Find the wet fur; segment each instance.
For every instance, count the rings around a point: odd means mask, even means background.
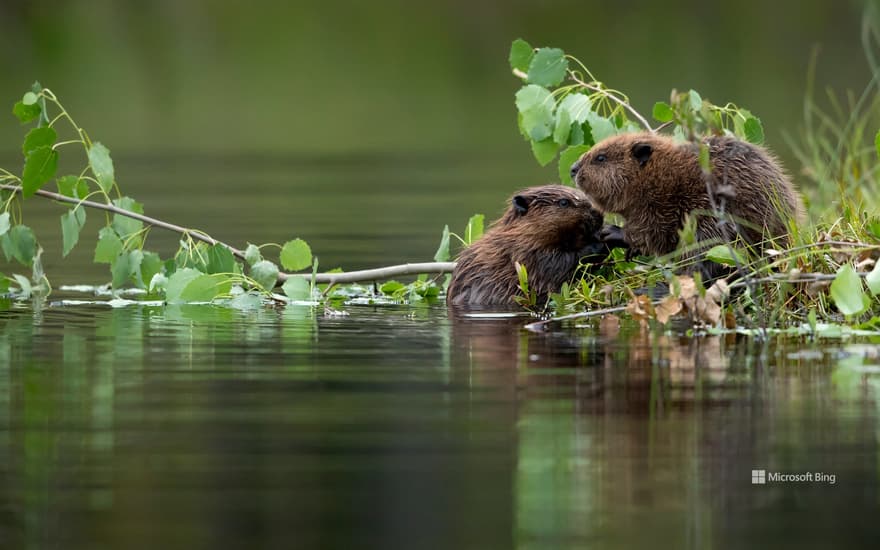
[[[447,303],[452,306],[497,305],[515,305],[514,297],[520,294],[515,262],[525,265],[530,289],[535,290],[540,304],[547,301],[549,293],[559,291],[563,283],[571,280],[584,256],[590,264],[603,261],[609,249],[598,237],[603,219],[580,190],[559,185],[546,185],[522,190],[511,197],[507,211],[483,236],[460,254],[447,291]],[[559,206],[562,199],[568,200],[571,206]]]
[[[663,255],[675,250],[688,214],[697,216],[696,235],[698,241],[709,241],[709,246],[741,237],[746,243],[760,250],[765,246],[765,239],[774,239],[778,246],[788,243],[787,221],[792,217],[801,218],[803,210],[800,199],[789,177],[775,158],[764,148],[730,137],[711,137],[706,140],[710,151],[711,176],[708,187],[698,159],[698,146],[679,142],[670,137],[643,133],[612,136],[593,147],[571,168],[577,184],[600,211],[620,214],[627,220],[623,228],[609,226],[603,237],[612,245],[627,245],[637,252],[649,255]],[[710,261],[698,266],[709,277],[724,275],[728,270]],[[728,221],[721,221],[713,214],[713,199],[716,206],[722,206]],[[599,155],[605,155],[605,162],[600,162]]]

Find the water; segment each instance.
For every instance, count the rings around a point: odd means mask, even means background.
[[[0,314],[0,492],[0,547],[13,548],[375,547],[380,548],[630,548],[651,545],[684,548],[771,546],[777,548],[876,547],[880,490],[878,338],[812,341],[777,338],[763,344],[742,336],[689,338],[606,319],[534,334],[521,328],[527,319],[449,317],[442,303],[407,306],[346,306],[347,317],[303,307],[267,307],[245,311],[209,306],[151,306],[61,305],[61,298],[93,298],[57,290],[42,307],[9,304]],[[128,192],[147,204],[147,214],[205,229],[234,244],[307,238],[324,266],[369,267],[402,261],[431,259],[444,223],[465,219],[476,210],[495,216],[516,175],[505,171],[503,160],[459,158],[365,158],[345,164],[334,159],[249,159],[123,157],[117,162]],[[34,200],[25,213],[44,245],[46,270],[53,283],[100,283],[109,278],[105,267],[89,263],[100,216],[94,213],[72,258],[59,258],[58,206]],[[752,471],[824,474],[823,481],[752,484]],[[153,230],[147,246],[168,256],[177,237]],[[465,204],[455,199],[467,187],[481,198]],[[500,183],[472,190],[490,172]]]

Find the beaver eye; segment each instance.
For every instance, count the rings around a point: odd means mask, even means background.
[[[567,207],[571,206],[571,201],[568,199],[563,198],[563,199],[558,200],[557,204],[561,207]]]
[[[594,159],[594,163],[602,163],[606,161],[607,159],[605,154],[604,154],[599,153]]]

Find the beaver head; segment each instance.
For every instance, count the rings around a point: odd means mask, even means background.
[[[538,248],[555,248],[565,250],[579,250],[589,243],[595,241],[597,232],[602,226],[603,217],[592,205],[586,194],[578,189],[560,185],[546,185],[523,189],[512,196],[507,210],[497,224],[500,230],[506,233],[516,233],[522,241],[522,246]]]
[[[646,192],[656,190],[643,187],[649,182],[662,182],[672,177],[679,178],[699,169],[694,152],[677,144],[672,138],[646,133],[629,133],[610,137],[593,146],[571,168],[572,179],[591,199],[595,207],[601,211],[625,214],[636,209],[645,209]]]

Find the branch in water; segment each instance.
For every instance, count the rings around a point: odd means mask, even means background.
[[[452,272],[456,262],[425,262],[398,265],[343,273],[319,273],[315,275],[315,283],[344,284],[371,281],[406,275],[435,273],[440,274]],[[149,225],[172,231],[211,245],[219,245],[225,247],[235,256],[241,260],[245,260],[244,252],[232,246],[217,240],[205,233],[180,226],[123,209],[114,205],[85,200],[81,200],[45,190],[37,190],[35,194],[53,200],[107,211],[144,222]],[[280,272],[278,276],[279,284],[292,277],[299,277],[311,280],[312,273],[293,274]],[[22,189],[20,185],[0,184],[0,189],[21,193]]]

